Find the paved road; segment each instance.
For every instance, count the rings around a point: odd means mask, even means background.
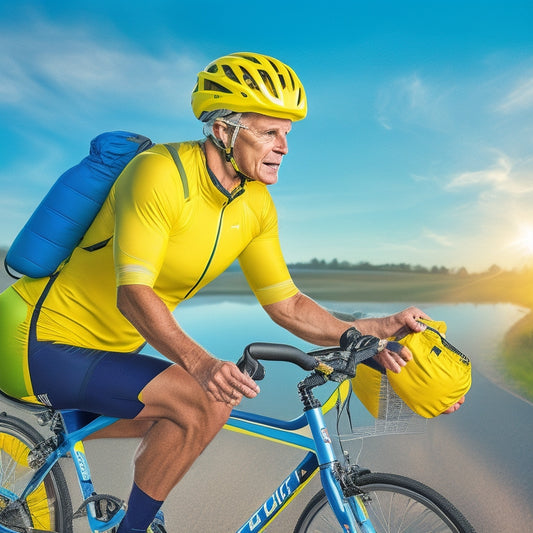
[[[480,375],[475,373],[475,385],[464,408],[454,415],[434,420],[425,436],[383,437],[365,440],[359,463],[370,466],[375,471],[388,471],[405,474],[427,483],[444,494],[462,510],[479,533],[530,532],[533,522],[533,450],[531,443],[533,423],[533,406],[497,387]],[[226,432],[202,458],[169,501],[169,518],[173,514],[173,524],[183,524],[171,532],[232,532],[247,515],[245,504],[256,499],[252,507],[269,496],[257,488],[256,473],[260,464],[268,464],[267,477],[271,488],[295,460],[296,452],[281,470],[275,463],[281,450],[276,444],[262,444],[254,454],[241,448],[238,438]],[[269,531],[284,533],[292,530],[297,514],[289,507]],[[244,471],[245,479],[237,492],[233,492],[229,480],[236,475],[240,479]],[[239,458],[239,466],[236,473],[231,469],[236,454]],[[217,476],[208,471],[222,469]]]
[[[489,381],[478,372],[474,372],[474,383],[467,402],[458,413],[432,421],[426,435],[411,437],[383,437],[365,440],[359,462],[377,471],[387,471],[408,475],[426,483],[443,493],[463,511],[479,533],[533,532],[533,406]],[[270,494],[302,454],[297,450],[223,431],[193,467],[165,504],[169,533],[228,533],[235,530]],[[136,441],[89,442],[87,447],[98,492],[126,497],[131,481],[131,467]],[[290,532],[305,501],[318,487],[315,479],[268,531],[274,533]],[[72,487],[74,505],[80,503],[71,465],[65,462],[65,471]],[[76,533],[88,533],[86,525],[81,522],[76,526]],[[468,354],[473,353],[473,347],[461,345]],[[501,339],[502,333],[494,332],[494,336]]]
[[[457,414],[433,420],[424,436],[383,437],[365,440],[359,461],[377,471],[389,471],[405,474],[425,482],[443,493],[463,511],[479,533],[521,532],[530,531],[533,522],[533,450],[531,443],[533,423],[533,406],[491,383],[479,374],[474,373],[475,382],[466,404]],[[300,455],[300,451],[224,431],[203,455],[165,504],[169,533],[227,533],[235,530],[246,517],[266,498]],[[124,497],[130,483],[130,466],[136,443],[130,440],[87,443],[95,481],[100,492],[109,492]],[[268,531],[283,533],[290,532],[306,497],[317,488],[316,479]],[[86,525],[79,523],[75,531],[87,532]],[[72,470],[68,464],[65,470],[72,483]],[[74,484],[74,503],[79,502]]]

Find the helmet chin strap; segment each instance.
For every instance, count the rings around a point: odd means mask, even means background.
[[[221,139],[216,139],[218,145],[223,149],[226,162],[230,162],[238,177],[240,177],[242,181],[245,180],[251,180],[251,178],[245,174],[240,170],[234,157],[234,145],[239,131],[242,125],[235,125],[235,128],[231,138],[230,143],[228,147],[226,147]]]

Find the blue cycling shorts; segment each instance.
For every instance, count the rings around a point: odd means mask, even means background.
[[[148,383],[172,364],[169,360],[136,353],[122,353],[84,348],[36,340],[36,326],[41,302],[32,310],[20,296],[10,287],[0,295],[0,388],[8,395],[34,403],[38,402],[59,409],[76,409],[119,418],[135,418],[144,406],[139,394]]]
[[[114,417],[131,419],[138,415],[144,406],[140,397],[141,390],[154,378],[172,364],[169,360],[136,353],[128,354],[90,349],[33,340],[30,344],[28,363],[34,394],[41,402],[57,409],[77,409]]]

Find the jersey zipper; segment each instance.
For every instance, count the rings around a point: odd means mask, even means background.
[[[211,264],[216,251],[221,231],[224,213],[227,207],[233,200],[239,196],[244,193],[244,187],[241,185],[235,192],[235,193],[228,196],[228,199],[222,208],[219,217],[217,230],[215,239],[211,253],[204,269],[201,275],[197,281],[192,288],[188,291],[184,297],[185,300],[198,286],[204,278]]]

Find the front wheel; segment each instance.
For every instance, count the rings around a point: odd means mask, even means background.
[[[0,418],[0,525],[4,526],[15,531],[26,531],[31,529],[64,533],[72,533],[72,510],[70,497],[64,475],[59,465],[54,465],[41,484],[23,501],[18,498],[35,472],[28,466],[28,455],[32,448],[42,440],[42,436],[28,424],[17,418],[1,413]]]
[[[370,473],[358,477],[357,484],[363,493],[360,497],[363,502],[376,533],[476,533],[473,528],[462,514],[444,497],[432,489],[421,483],[406,477],[392,474]],[[299,519],[294,533],[316,533],[339,532],[340,526],[329,505],[324,490],[321,490],[310,500]]]

